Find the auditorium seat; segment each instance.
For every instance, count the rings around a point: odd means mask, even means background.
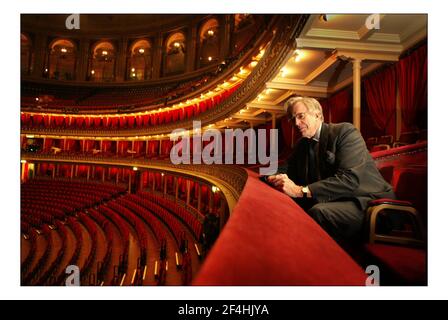
[[[417,142],[419,136],[419,132],[417,131],[408,131],[410,132],[405,132],[401,133],[400,138],[396,141],[393,144],[393,148],[405,145],[413,144]]]
[[[390,145],[386,144],[379,144],[372,146],[373,147],[369,150],[372,152],[376,152],[379,151],[388,150],[390,149]]]
[[[426,163],[427,151],[427,145],[423,143],[392,149],[390,151],[373,154],[374,159],[378,162],[380,171],[385,178],[392,186],[398,200],[388,199],[373,200],[367,212],[369,240],[365,247],[368,264],[377,264],[380,268],[384,285],[426,285],[427,280],[426,255],[427,195],[427,167]]]
[[[366,145],[369,151],[371,151],[373,147],[373,146],[377,144],[378,138],[376,137],[371,137],[366,139]]]
[[[391,146],[393,142],[393,136],[391,135],[383,135],[378,138],[377,144],[380,145],[384,144],[387,145]]]

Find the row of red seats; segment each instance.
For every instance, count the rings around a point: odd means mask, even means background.
[[[137,194],[141,197],[149,200],[156,203],[169,210],[173,213],[185,223],[190,229],[193,233],[197,240],[199,240],[202,230],[202,225],[198,218],[194,217],[191,212],[190,212],[185,208],[174,202],[166,198],[156,195],[152,193],[142,191]],[[203,221],[204,216],[198,212],[198,213]]]
[[[133,116],[119,116],[101,117],[79,116],[75,117],[68,115],[53,116],[38,114],[21,113],[21,126],[24,128],[54,128],[77,129],[93,129],[98,130],[121,129],[136,129],[159,125],[167,124],[192,118],[213,108],[226,99],[236,90],[238,86],[234,87],[220,94],[195,104],[172,110],[165,111],[161,111],[157,113]]]
[[[130,199],[128,200],[134,201],[149,210],[161,219],[162,221],[166,223],[173,235],[179,247],[183,244],[185,237],[185,232],[183,227],[179,220],[172,215],[169,211],[160,206],[155,203],[138,196],[134,195],[125,196]]]
[[[123,247],[122,245],[121,256],[120,254],[122,260],[119,263],[119,269],[121,274],[126,272],[128,261],[128,257],[130,242],[130,232],[129,227],[123,218],[117,213],[105,205],[101,205],[98,209],[99,213],[106,215],[114,225],[118,228],[122,241]]]
[[[30,241],[30,247],[29,252],[27,256],[23,262],[21,264],[21,271],[22,275],[27,273],[29,271],[33,261],[34,261],[37,251],[37,235],[36,233],[32,231],[32,226],[27,222],[23,221],[24,225],[28,227],[25,228],[27,229],[28,241]]]
[[[417,130],[405,132],[401,133],[399,139],[395,140],[392,135],[385,135],[377,137],[371,137],[366,139],[366,144],[370,152],[375,152],[385,150],[390,150],[388,149],[422,142],[427,141],[427,129],[423,129],[421,130]]]
[[[89,216],[84,213],[79,213],[79,220],[84,226],[87,230],[92,240],[92,247],[89,255],[81,271],[81,274],[84,275],[89,274],[90,271],[92,266],[93,266],[98,249],[98,231],[99,231],[96,224],[95,223]]]
[[[26,221],[32,225],[36,228],[40,229],[44,224],[48,224],[53,225],[55,221],[55,218],[65,218],[65,214],[57,209],[44,207],[37,208],[21,208],[21,220]],[[50,214],[44,212],[48,212],[50,209]]]
[[[45,213],[45,211],[56,212],[57,215],[59,211],[62,215],[66,214],[64,213],[69,214],[78,209],[83,207],[78,205],[81,205],[75,201],[71,200],[66,200],[66,201],[59,199],[54,199],[49,197],[42,199],[30,197],[28,198],[22,198],[21,200],[22,206],[22,210],[27,209],[35,209],[37,210],[42,209]]]
[[[59,208],[68,214],[74,211],[78,211],[86,207],[89,207],[101,201],[102,199],[98,197],[93,198],[91,197],[84,197],[81,195],[61,195],[63,196],[51,195],[51,196],[45,193],[40,194],[42,195],[37,194],[29,195],[25,195],[21,196],[21,202],[24,206],[33,205],[47,205],[50,203],[55,207]]]
[[[126,219],[136,231],[139,244],[140,248],[140,257],[146,261],[148,244],[147,235],[147,231],[143,224],[143,221],[140,219],[132,212],[118,202],[111,201],[108,204],[109,207],[118,213]]]
[[[59,236],[62,240],[62,244],[57,253],[56,254],[55,258],[51,263],[46,272],[42,275],[36,285],[42,285],[46,284],[50,285],[54,285],[53,281],[57,278],[56,272],[63,258],[64,252],[67,246],[67,232],[65,227],[58,219],[55,223],[57,232]]]
[[[105,277],[108,269],[111,262],[112,254],[112,247],[114,236],[114,232],[110,221],[103,215],[96,210],[91,208],[87,213],[100,227],[105,233],[106,241],[106,253],[103,260],[99,261],[99,268],[97,271],[97,281],[100,283],[105,280]]]
[[[76,244],[75,252],[69,264],[72,265],[77,265],[79,266],[78,262],[80,255],[83,243],[84,243],[84,238],[81,226],[79,224],[75,218],[70,216],[67,220],[67,224],[71,229],[74,234],[77,241]]]
[[[22,285],[33,285],[39,279],[41,274],[44,270],[43,269],[53,249],[53,240],[51,234],[50,235],[51,230],[47,225],[43,225],[42,230],[42,234],[46,240],[46,247],[44,252],[42,256],[38,260],[35,266],[31,270],[25,269],[27,268],[22,268]]]
[[[166,241],[167,236],[165,231],[160,221],[149,211],[140,205],[136,203],[125,198],[121,198],[117,201],[126,207],[142,218],[152,230],[155,237],[159,245]]]
[[[22,185],[22,188],[27,189],[25,188],[32,187],[43,188],[54,187],[54,189],[67,189],[67,191],[82,191],[86,192],[87,191],[100,194],[100,195],[107,194],[111,195],[117,193],[124,191],[122,187],[114,185],[102,184],[91,182],[84,182],[68,180],[41,179],[40,179],[33,179]]]

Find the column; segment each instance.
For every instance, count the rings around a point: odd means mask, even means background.
[[[223,60],[229,55],[230,45],[230,40],[232,25],[233,15],[224,15],[219,21],[220,25],[219,26],[220,50],[220,59]]]
[[[70,179],[72,180],[74,175],[74,165],[71,165]]]
[[[87,169],[87,180],[91,179],[90,178],[90,164]]]
[[[129,173],[128,184],[128,193],[131,194],[131,190],[132,176],[132,172]]]
[[[187,180],[186,184],[187,190],[187,194],[186,205],[188,206],[190,202],[190,180]]]
[[[118,46],[117,59],[116,57],[115,81],[119,81],[121,82],[125,80],[126,67],[127,47],[128,39],[127,37],[123,37],[120,41]]]
[[[75,168],[75,177],[78,177],[78,165],[76,165]]]
[[[37,170],[36,170],[39,176],[40,174],[40,163],[37,163]]]
[[[164,174],[163,179],[163,193],[165,197],[167,193],[167,178]]]
[[[22,162],[21,165],[21,182],[25,182],[26,180],[25,173],[27,165],[27,163],[26,162]]]
[[[48,66],[46,66],[46,60],[45,62],[47,47],[47,36],[42,34],[38,33],[35,38],[34,43],[34,65],[31,66],[32,70],[32,76],[41,78],[44,72],[44,68],[48,68]]]
[[[361,130],[361,63],[362,59],[356,58],[352,60],[353,66],[353,125],[359,130]]]
[[[59,176],[60,165],[58,163],[56,166],[56,176],[60,177]]]
[[[275,129],[276,127],[276,113],[272,112],[274,113],[271,113],[272,123],[271,121],[272,127],[272,129]]]
[[[187,50],[186,72],[190,72],[195,70],[196,52],[196,48],[199,46],[197,45],[198,39],[197,34],[198,32],[197,27],[198,26],[194,25],[188,29],[187,40],[187,46],[186,50]]]
[[[159,149],[158,156],[161,156],[162,142],[162,140],[159,140]]]
[[[77,53],[76,66],[76,80],[81,81],[85,81],[88,73],[88,65],[90,54],[90,47],[89,40],[87,39],[81,39],[80,45]]]
[[[152,69],[153,67],[152,74],[152,79],[157,79],[160,77],[161,71],[162,60],[163,44],[163,35],[159,32],[155,40],[153,50],[153,57],[152,62],[153,60]]]

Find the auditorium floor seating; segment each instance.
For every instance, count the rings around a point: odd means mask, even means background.
[[[62,285],[65,278],[65,267],[72,264],[81,268],[81,285],[187,285],[200,266],[200,259],[196,253],[195,244],[199,244],[198,233],[194,234],[190,226],[194,221],[187,222],[186,216],[180,217],[174,212],[157,205],[154,200],[160,196],[152,195],[152,201],[148,200],[150,193],[143,193],[139,196],[133,195],[123,195],[123,188],[107,184],[69,181],[64,180],[35,179],[22,185],[22,239],[21,237],[22,285]],[[165,243],[167,270],[162,284],[154,276],[155,262],[161,263],[160,254],[161,242]],[[182,263],[181,243],[187,247],[189,252],[190,274],[186,277],[177,265]],[[160,198],[166,207],[174,208],[166,198]],[[70,194],[78,195],[78,202],[71,200]],[[143,280],[143,272],[147,273]],[[49,211],[53,207],[54,212]]]

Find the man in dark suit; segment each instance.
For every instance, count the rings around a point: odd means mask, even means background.
[[[328,124],[324,123],[321,105],[316,99],[304,97],[294,97],[286,101],[285,108],[289,116],[301,133],[301,138],[297,143],[288,162],[286,173],[269,176],[268,180],[272,185],[295,199],[298,204],[335,239],[345,241],[359,236],[364,219],[365,210],[369,201],[373,199],[395,197],[392,188],[382,177],[369,153],[364,141],[359,131],[351,123]]]

